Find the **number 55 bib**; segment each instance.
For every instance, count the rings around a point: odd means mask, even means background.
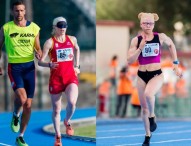
[[[64,49],[60,49],[56,50],[57,60],[57,62],[63,62],[68,61],[72,61],[74,56],[73,51],[73,49],[71,48],[66,48]]]
[[[148,43],[150,44],[145,44],[144,49],[142,51],[142,56],[145,57],[158,56],[159,52],[159,43]]]

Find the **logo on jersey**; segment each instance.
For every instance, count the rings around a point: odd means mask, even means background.
[[[58,43],[55,43],[55,47],[58,47]]]
[[[17,37],[16,36],[20,33],[13,33],[9,35],[11,38]]]
[[[158,49],[155,49],[154,52],[156,54],[158,54]]]
[[[34,39],[35,35],[31,33],[23,33],[19,35],[21,36],[19,37],[33,37]]]
[[[69,54],[68,56],[71,60],[72,59],[74,55],[73,54]]]
[[[71,45],[70,41],[69,43],[68,41],[66,45]]]
[[[17,41],[19,42],[17,43],[27,44],[25,43],[30,43],[30,39],[28,40],[21,39]]]

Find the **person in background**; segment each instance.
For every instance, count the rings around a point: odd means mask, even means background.
[[[114,55],[111,60],[110,65],[110,71],[109,76],[110,74],[110,80],[113,87],[116,87],[116,82],[117,74],[118,60],[118,56],[116,55]]]
[[[141,107],[138,95],[138,91],[136,87],[133,87],[132,91],[131,100],[131,104],[134,110],[136,110],[136,117],[140,117],[141,115]]]
[[[111,84],[109,80],[110,79],[105,79],[99,86],[98,90],[99,106],[99,115],[97,116],[104,118],[109,117],[109,106],[110,90]]]
[[[120,72],[119,82],[118,83],[117,88],[117,92],[118,98],[117,96],[116,112],[116,117],[118,117],[120,113],[120,109],[122,110],[122,114],[121,116],[123,119],[126,115],[127,108],[128,102],[131,96],[132,92],[132,83],[127,74],[127,67],[123,67]],[[124,104],[122,107],[123,102]]]
[[[155,95],[160,89],[163,83],[164,77],[161,68],[161,62],[160,58],[161,54],[161,45],[165,44],[168,46],[171,53],[173,65],[173,70],[177,76],[181,77],[182,73],[179,68],[179,62],[177,56],[176,48],[173,42],[170,37],[163,33],[158,33],[153,31],[155,24],[155,22],[159,20],[159,16],[155,13],[144,13],[142,12],[137,15],[140,20],[140,26],[142,30],[142,33],[131,40],[130,47],[127,56],[127,61],[129,65],[137,60],[139,61],[138,74],[137,84],[138,92],[142,110],[142,118],[144,123],[145,133],[146,131],[145,139],[142,146],[149,146],[150,144],[151,132],[155,131],[157,127],[155,114],[154,110],[155,106]]]

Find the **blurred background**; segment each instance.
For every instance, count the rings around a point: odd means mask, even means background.
[[[141,12],[157,13],[159,16],[159,21],[156,22],[154,30],[156,32],[167,34],[175,43],[178,55],[178,59],[181,61],[180,66],[183,72],[183,78],[179,79],[175,75],[172,70],[172,62],[168,47],[163,45],[162,52],[162,68],[165,77],[163,86],[160,91],[156,96],[156,105],[155,112],[158,117],[191,117],[191,68],[191,21],[190,17],[191,13],[190,9],[191,1],[182,0],[182,1],[174,0],[176,1],[154,0],[156,1],[148,0],[143,1],[137,0],[96,0],[96,41],[97,45],[96,56],[96,71],[97,77],[96,81],[97,93],[97,117],[104,118],[123,118],[140,117],[140,106],[136,86],[136,77],[138,66],[137,62],[127,67],[126,59],[130,41],[133,37],[137,36],[140,30],[139,21],[137,16]],[[119,95],[123,94],[128,94],[120,104],[117,104]],[[125,77],[128,81],[126,83],[122,84],[121,80]],[[125,91],[121,88],[126,87]]]
[[[79,76],[80,83],[79,86],[79,96],[77,104],[77,108],[90,107],[95,107],[96,103],[96,79],[95,75],[96,69],[95,65],[96,61],[95,55],[96,45],[96,40],[95,19],[96,15],[95,12],[96,0],[58,0],[54,1],[46,0],[23,0],[26,5],[26,16],[27,20],[33,21],[41,27],[40,34],[40,41],[42,49],[43,45],[46,40],[51,37],[52,26],[52,22],[55,17],[62,16],[67,19],[68,25],[67,34],[71,35],[76,37],[81,50],[81,56],[80,61],[81,69],[81,73]],[[42,109],[50,109],[51,107],[50,96],[48,90],[49,72],[49,68],[41,68],[36,63],[37,70],[36,85],[36,89],[33,104],[33,109],[41,110]],[[3,48],[3,54],[0,63],[3,68],[4,73],[1,77],[0,88],[0,111],[12,111],[13,103],[13,93],[7,73],[7,58],[4,52],[5,48]],[[0,16],[0,26],[2,27],[5,22],[12,21],[12,17],[10,14],[10,7],[13,0],[1,0],[1,4],[0,7],[1,11]],[[63,107],[67,106],[65,100],[67,99],[63,98]]]

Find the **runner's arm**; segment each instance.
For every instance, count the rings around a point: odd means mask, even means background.
[[[72,37],[73,43],[74,41],[74,46],[76,50],[75,60],[76,62],[75,66],[78,66],[79,68],[80,62],[79,64],[80,58],[80,49],[78,44],[77,41],[76,37]]]
[[[160,33],[159,36],[159,37],[161,44],[165,44],[168,45],[172,58],[173,62],[173,69],[175,72],[177,76],[182,77],[182,73],[178,67],[179,62],[177,56],[176,48],[174,43],[173,42],[170,37],[169,37],[165,34],[164,33]],[[177,63],[174,63],[175,62]]]
[[[45,60],[48,54],[50,49],[51,49],[53,41],[52,43],[52,39],[48,39],[44,44],[43,49],[42,56],[40,60],[38,61],[38,65],[44,67],[50,67],[50,63],[49,62],[45,62]]]
[[[80,58],[80,49],[78,44],[77,41],[76,37],[72,36],[71,38],[73,42],[76,52],[74,58],[75,56],[75,63],[74,70],[76,75],[78,75],[80,72],[80,62],[79,64]]]
[[[38,60],[40,60],[42,56],[42,51],[40,46],[39,35],[40,34],[38,34],[35,39],[34,50],[35,48],[35,55]]]
[[[169,48],[170,52],[172,56],[173,61],[176,61],[177,59],[177,55],[176,48],[173,42],[170,37],[169,38],[166,34],[162,33],[160,35],[159,33],[159,38],[161,42],[161,44],[166,44]]]
[[[137,46],[138,40],[136,36],[135,38],[133,38],[130,44],[130,47],[127,54],[127,60],[128,64],[131,64],[137,60],[139,55],[141,52],[143,48],[140,48],[140,46],[137,50]]]

